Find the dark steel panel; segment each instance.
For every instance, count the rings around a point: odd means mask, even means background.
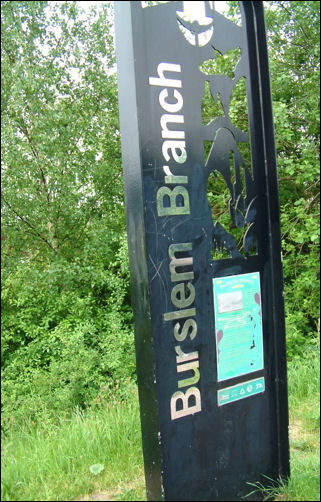
[[[122,152],[125,192],[126,217],[127,221],[132,306],[135,322],[135,342],[141,416],[143,447],[147,493],[149,500],[157,500],[161,495],[161,461],[158,435],[159,431],[157,401],[155,385],[155,365],[152,350],[150,300],[147,266],[146,243],[143,202],[141,146],[140,146],[138,113],[136,97],[136,81],[135,72],[140,70],[139,62],[134,65],[134,50],[142,51],[142,47],[137,46],[140,40],[136,40],[135,50],[132,33],[130,2],[115,2],[115,17],[121,20],[117,30],[117,62],[120,124],[122,135],[127,140],[122,142]]]
[[[206,44],[198,46],[189,43],[182,31],[187,30],[200,42],[203,28],[196,23],[190,24],[180,15],[184,2],[173,2],[143,9],[140,2],[115,2],[119,96],[126,205],[138,376],[147,491],[149,500],[239,500],[251,490],[247,484],[289,474],[285,338],[280,232],[273,122],[262,2],[241,2],[242,29],[206,5],[206,15],[213,20],[206,31],[212,36]],[[218,383],[212,279],[259,271],[261,280],[264,362],[264,369]],[[226,227],[213,219],[207,195],[208,178],[213,175],[223,177],[230,194],[229,212],[235,226],[246,229],[242,249]],[[219,407],[217,403],[217,390],[264,376],[266,392]],[[246,79],[250,137],[232,123],[228,111],[234,87],[241,78]],[[233,70],[234,76],[201,73],[200,63],[239,48],[242,57]],[[201,102],[207,80],[213,99],[219,93],[224,115],[216,118],[208,125],[202,125]],[[251,149],[251,166],[246,165],[238,145],[249,141]],[[212,149],[205,160],[204,141],[212,141]],[[224,251],[228,258],[211,260],[217,251]],[[176,392],[191,393],[192,397],[184,403],[182,393],[178,399]],[[234,160],[234,177],[230,162],[231,154]]]

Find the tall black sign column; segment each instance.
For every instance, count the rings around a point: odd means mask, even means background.
[[[262,2],[240,2],[241,27],[215,11],[214,2],[199,2],[204,10],[203,20],[193,20],[186,1],[143,7],[141,1],[115,3],[120,117],[137,365],[147,493],[149,500],[240,500],[252,490],[248,483],[289,475],[288,418],[283,290],[278,196],[272,109]],[[239,82],[245,83],[248,109],[249,133],[237,126],[230,112],[231,99]],[[201,105],[206,87],[215,103],[220,102],[221,114],[205,125]],[[227,195],[225,220],[213,211],[215,186],[223,186]],[[225,58],[233,67],[226,68],[219,58]],[[250,158],[241,153],[249,144]]]

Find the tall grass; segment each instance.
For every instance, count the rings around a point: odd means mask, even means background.
[[[291,477],[287,485],[282,485],[279,490],[279,500],[289,500],[316,501],[320,500],[320,354],[318,349],[310,346],[307,350],[305,357],[294,360],[289,366],[288,377],[289,387],[290,443]]]
[[[79,411],[69,420],[63,419],[55,426],[46,424],[34,426],[30,423],[12,431],[2,442],[2,465],[1,500],[70,500],[81,494],[108,487],[116,488],[142,476],[142,453],[138,403],[136,395],[129,397],[128,402],[103,405],[100,409],[83,413]],[[89,469],[92,464],[102,464],[104,468],[100,475],[94,476]]]
[[[35,425],[30,421],[21,426],[10,429],[7,436],[2,441],[2,467],[1,500],[71,500],[82,495],[106,489],[114,500],[145,500],[143,469],[139,412],[137,393],[133,391],[125,402],[99,402],[96,409],[84,412],[78,411],[68,420],[64,418],[57,421],[56,425],[43,423]],[[320,500],[319,478],[320,464],[319,430],[320,422],[319,386],[320,376],[319,352],[315,349],[309,351],[304,358],[293,361],[288,366],[290,425],[291,477],[287,484],[275,484],[264,491],[266,498],[291,501],[304,500]],[[89,469],[92,464],[101,464],[105,469],[95,477]],[[259,491],[262,487],[256,486]]]
[[[312,419],[313,426],[320,425],[320,405],[319,401],[320,389],[320,355],[318,346],[308,346],[304,357],[299,357],[293,360],[288,366],[288,386],[289,398],[290,416],[295,417],[303,405],[308,411],[302,415],[302,420]]]
[[[318,348],[310,345],[307,349],[305,356],[295,359],[288,364],[289,417],[290,421],[289,433],[290,439],[290,454],[291,476],[287,483],[283,482],[278,483],[267,480],[265,489],[261,484],[254,485],[254,491],[263,492],[264,500],[311,501],[320,501],[320,356]]]

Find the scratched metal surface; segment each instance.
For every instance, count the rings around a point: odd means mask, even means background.
[[[282,268],[280,256],[280,230],[274,138],[262,2],[241,2],[242,27],[238,26],[207,6],[206,15],[212,19],[212,36],[204,46],[192,45],[183,34],[180,25],[197,37],[197,24],[191,25],[179,16],[184,2],[173,2],[143,9],[140,2],[116,2],[116,32],[121,132],[136,349],[147,494],[150,500],[239,500],[252,490],[247,483],[264,482],[263,475],[273,479],[289,474],[288,425]],[[265,377],[265,392],[221,407],[217,407],[217,393],[226,383],[217,381],[212,278],[260,271],[262,297],[264,369],[251,374],[251,378]],[[171,280],[169,246],[178,243],[191,243],[192,268],[186,266],[186,272],[193,270],[194,301],[188,308],[195,308],[196,336],[179,342],[172,335],[177,320],[164,321],[164,314],[176,311],[171,294],[176,283]],[[180,65],[180,71],[169,75],[183,83],[179,89],[183,104],[179,112],[184,118],[184,123],[169,125],[169,129],[184,131],[187,160],[182,163],[164,159],[161,119],[165,112],[160,105],[159,94],[165,86],[149,85],[149,77],[157,77],[157,65],[162,62]],[[175,349],[178,345],[184,353],[198,352],[199,381],[195,382],[201,397],[201,411],[175,420],[171,415],[170,404],[173,393],[187,389],[177,388],[182,376],[178,374]],[[207,196],[207,183],[211,173],[221,174],[230,193],[229,211],[233,225],[246,228],[241,249],[228,230],[213,219]],[[165,183],[164,164],[176,176],[186,176],[189,202],[189,214],[158,215],[157,192],[163,185],[172,189],[177,185]],[[249,136],[234,125],[229,116],[229,106],[234,87],[240,78],[246,79],[250,132]],[[234,78],[203,74],[198,66],[213,57],[214,49],[223,55],[234,48],[240,48],[241,58],[234,70]],[[202,125],[201,103],[206,79],[213,95],[220,94],[224,115],[206,126]],[[252,166],[246,166],[238,147],[239,142],[250,142]],[[212,253],[223,249],[230,257],[212,261]],[[249,374],[228,380],[228,386],[248,380]],[[212,149],[205,159],[203,141],[212,141]],[[229,155],[233,152],[235,177],[231,179]],[[244,186],[239,173],[244,170]],[[178,206],[187,203],[182,199]]]

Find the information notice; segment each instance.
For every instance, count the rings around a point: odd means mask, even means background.
[[[261,305],[260,273],[251,273],[213,279],[214,296],[215,328],[217,359],[217,371],[218,381],[223,381],[260,370],[264,368],[263,356],[262,310]]]

